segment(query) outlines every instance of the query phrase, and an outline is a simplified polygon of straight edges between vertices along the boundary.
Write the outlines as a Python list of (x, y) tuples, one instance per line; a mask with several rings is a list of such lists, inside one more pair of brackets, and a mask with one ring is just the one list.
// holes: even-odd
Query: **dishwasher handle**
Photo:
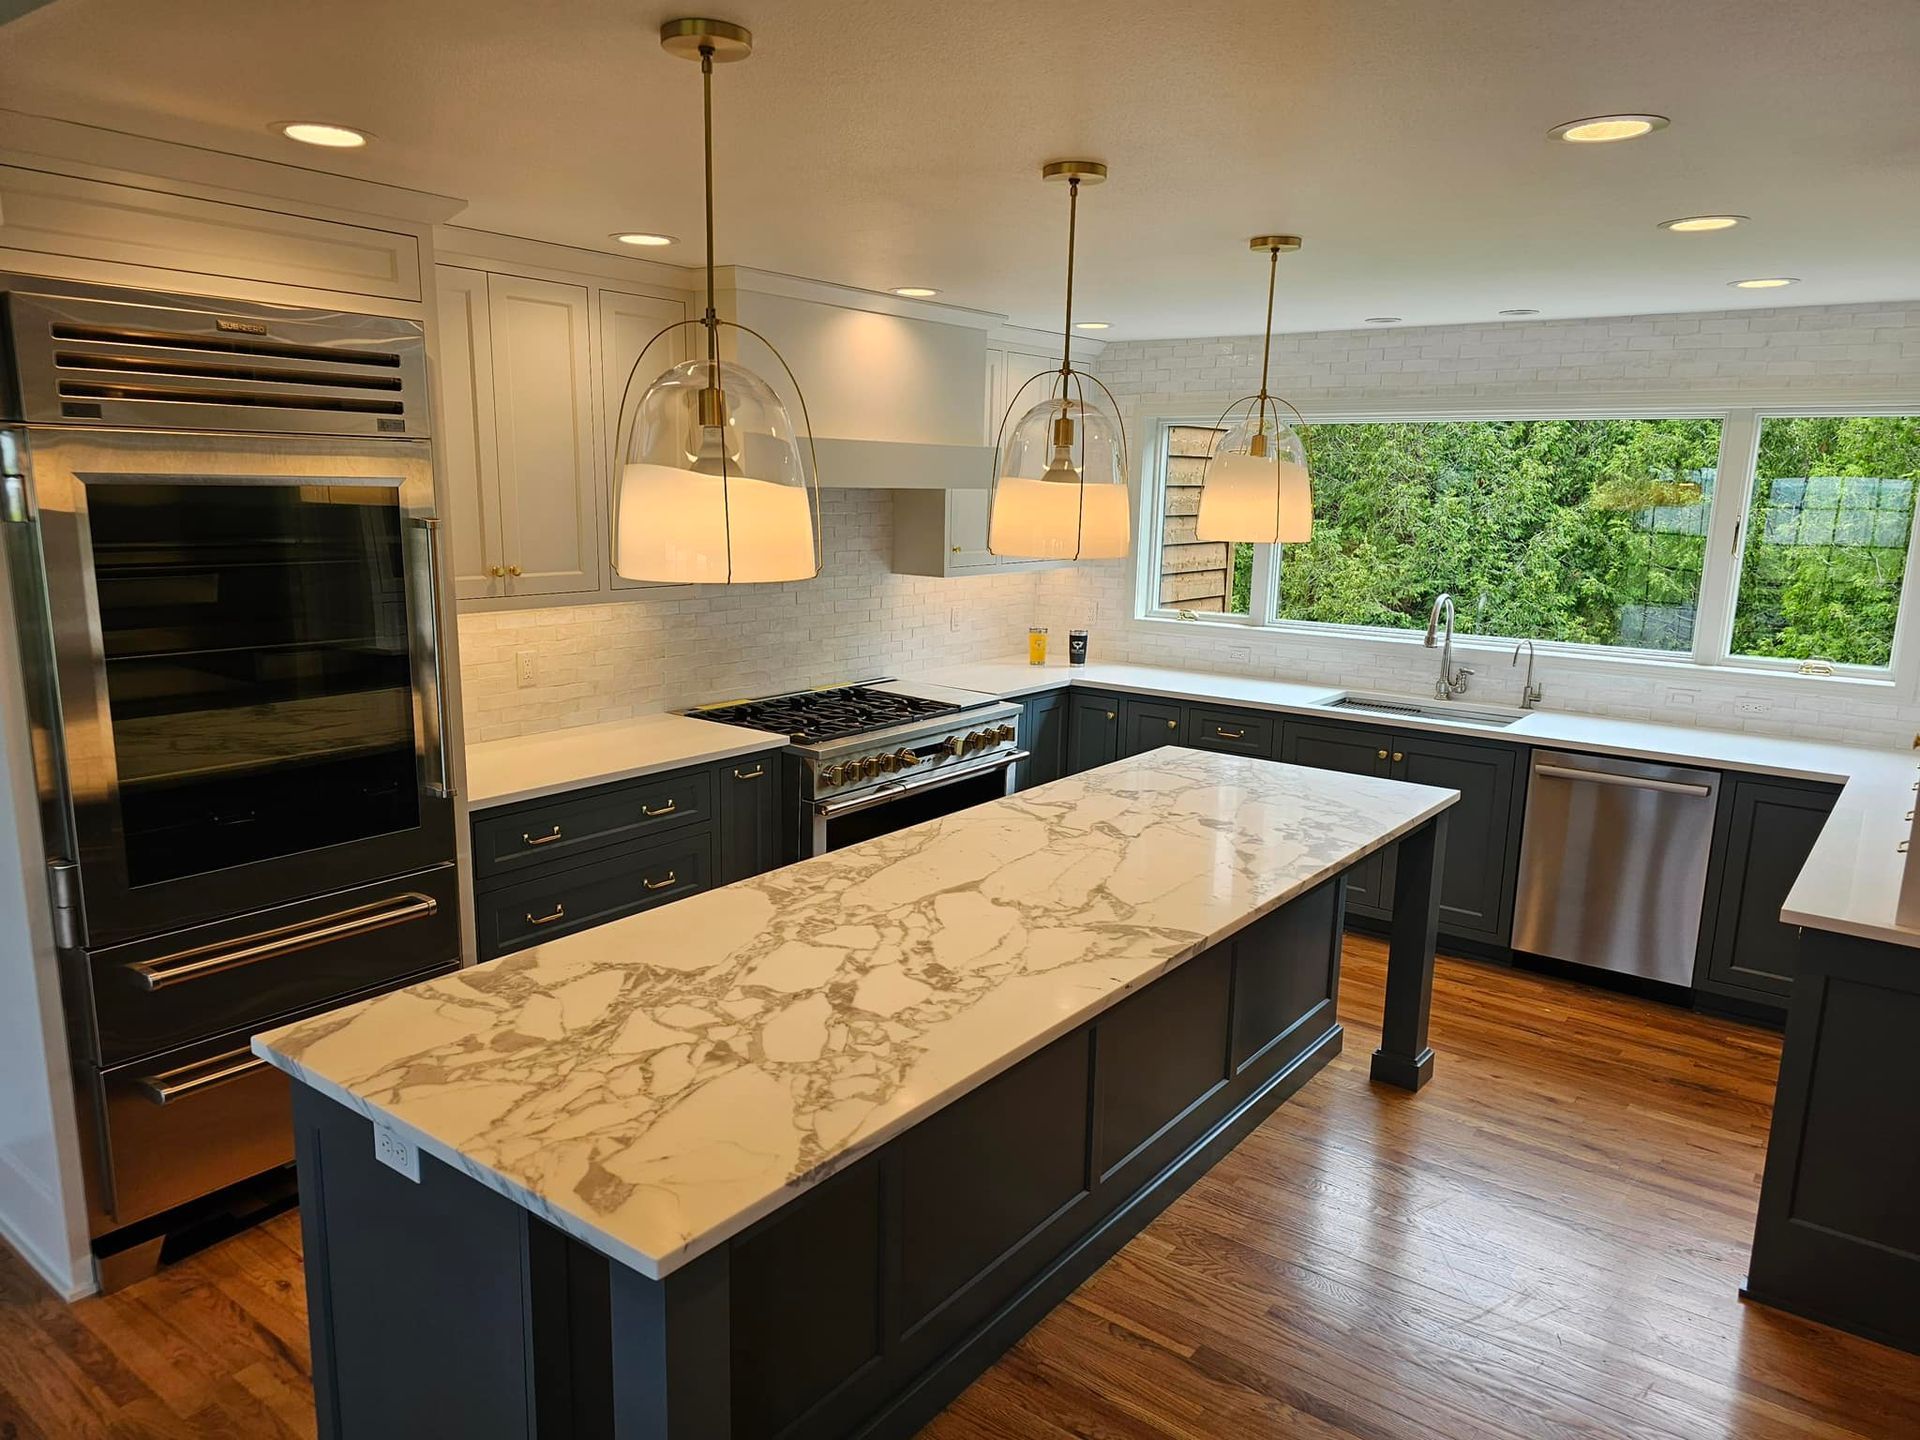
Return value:
[(1582, 770), (1550, 765), (1536, 764), (1533, 768), (1534, 778), (1601, 784), (1708, 799), (1713, 793), (1712, 787), (1705, 784), (1655, 779), (1611, 772)]

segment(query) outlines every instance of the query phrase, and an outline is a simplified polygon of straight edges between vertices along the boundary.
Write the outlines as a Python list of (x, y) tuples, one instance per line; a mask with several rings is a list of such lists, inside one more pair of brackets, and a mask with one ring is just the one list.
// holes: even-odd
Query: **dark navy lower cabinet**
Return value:
[(1780, 921), (1780, 910), (1838, 798), (1838, 787), (1772, 778), (1728, 773), (1718, 810), (1694, 986), (1701, 1003), (1711, 1009), (1720, 1001), (1732, 1001), (1734, 1009), (1784, 1010), (1792, 993), (1801, 939), (1799, 929)]
[(431, 1156), (421, 1156), (418, 1184), (376, 1162), (367, 1119), (297, 1083), (295, 1115), (319, 1431), (324, 1440), (383, 1440), (457, 1434), (467, 1440), (868, 1440), (910, 1436), (1206, 1170), (1339, 1053), (1340, 882), (1337, 877), (1176, 968), (658, 1282), (616, 1263)]
[(1073, 688), (1068, 693), (1068, 773), (1078, 773), (1120, 759), (1120, 697), (1114, 694)]
[(1749, 1272), (1743, 1292), (1748, 1298), (1920, 1354), (1920, 1106), (1914, 1099), (1915, 1036), (1920, 1034), (1920, 967), (1911, 948), (1808, 929), (1798, 947)]
[[(1385, 778), (1390, 772), (1393, 737), (1387, 732), (1354, 725), (1289, 719), (1283, 726), (1279, 758), (1291, 764)], [(1392, 875), (1388, 852), (1379, 852), (1354, 865), (1348, 872), (1347, 916), (1376, 922), (1392, 919)]]
[(1028, 697), (1022, 703), (1019, 743), (1029, 754), (1029, 759), (1018, 764), (1014, 788), (1022, 791), (1061, 778), (1069, 773), (1068, 760), (1071, 691), (1063, 688)]
[(477, 812), (473, 818), (476, 955), (482, 962), (673, 901), (683, 896), (764, 872), (777, 862), (780, 753), (769, 753), (599, 786)]
[(1166, 746), (1186, 744), (1186, 707), (1181, 701), (1135, 696), (1123, 696), (1120, 703), (1119, 755), (1124, 758)]

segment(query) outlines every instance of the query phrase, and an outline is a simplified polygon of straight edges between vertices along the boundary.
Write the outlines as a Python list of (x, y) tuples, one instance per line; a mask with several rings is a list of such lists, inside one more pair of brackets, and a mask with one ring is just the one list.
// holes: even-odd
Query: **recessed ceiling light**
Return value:
[(1512, 317), (1521, 317), (1538, 315), (1541, 311), (1531, 308), (1511, 308), (1498, 311), (1498, 315)]
[(675, 237), (657, 233), (645, 232), (619, 232), (611, 235), (611, 239), (622, 244), (639, 247), (664, 247), (676, 243)]
[(1553, 127), (1549, 132), (1549, 138), (1575, 144), (1608, 143), (1642, 137), (1667, 126), (1670, 122), (1666, 117), (1648, 114), (1617, 114), (1585, 118)]
[(1096, 331), (1110, 328), (1110, 322), (1098, 321), (1075, 322), (1075, 328), (1083, 330)]
[(1798, 277), (1759, 277), (1739, 280), (1727, 283), (1733, 288), (1749, 289), (1754, 290), (1780, 288), (1798, 283)]
[(1720, 214), (1685, 217), (1660, 222), (1658, 228), (1678, 233), (1695, 233), (1716, 231), (1732, 228), (1750, 217), (1741, 215)]
[(894, 288), (891, 293), (897, 296), (905, 298), (923, 299), (935, 297), (941, 292), (936, 288), (909, 286)]
[(1377, 316), (1365, 318), (1364, 323), (1374, 325), (1381, 325), (1401, 323), (1403, 317), (1395, 316)]
[(273, 128), (286, 138), (300, 143), (329, 148), (347, 149), (364, 147), (372, 137), (368, 132), (336, 124), (313, 121), (296, 121), (277, 124)]

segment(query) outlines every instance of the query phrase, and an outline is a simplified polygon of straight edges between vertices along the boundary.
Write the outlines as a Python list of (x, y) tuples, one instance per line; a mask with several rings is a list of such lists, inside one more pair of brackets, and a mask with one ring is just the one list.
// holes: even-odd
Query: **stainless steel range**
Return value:
[(980, 693), (935, 686), (875, 680), (705, 707), (687, 713), (703, 719), (788, 734), (782, 777), (785, 859), (794, 860), (821, 854), (1010, 793), (1014, 764), (1027, 756), (1019, 747), (1019, 706)]

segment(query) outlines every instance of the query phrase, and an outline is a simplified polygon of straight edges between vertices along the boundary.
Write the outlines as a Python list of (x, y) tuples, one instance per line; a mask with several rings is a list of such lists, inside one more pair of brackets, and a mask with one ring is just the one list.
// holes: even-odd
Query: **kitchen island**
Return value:
[(909, 1434), (1341, 1048), (1336, 1013), (1343, 872), (1397, 840), (1403, 877), (1375, 1079), (1417, 1090), (1434, 1065), (1426, 1040), (1437, 908), (1434, 872), (1454, 791), (1169, 748), (958, 813), (256, 1038), (255, 1051), (293, 1076), (317, 1411), (322, 1435), (791, 1437)]

